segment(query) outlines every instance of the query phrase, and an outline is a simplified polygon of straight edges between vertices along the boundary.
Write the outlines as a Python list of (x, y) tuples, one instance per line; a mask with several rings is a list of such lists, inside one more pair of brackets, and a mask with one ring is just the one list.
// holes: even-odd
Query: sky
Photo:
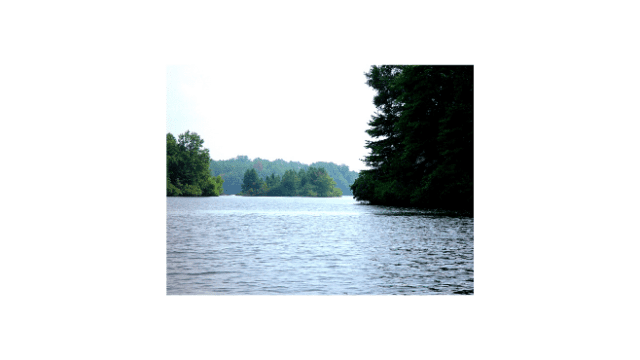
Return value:
[(229, 64), (187, 65), (167, 65), (167, 131), (176, 136), (188, 130), (200, 135), (213, 160), (226, 160), (240, 155), (270, 160), (281, 159), (309, 164), (321, 161), (347, 165), (350, 170), (359, 171), (367, 168), (362, 160), (370, 151), (365, 148), (366, 140), (372, 140), (365, 131), (374, 112), (373, 98), (376, 92), (366, 84), (365, 73), (369, 71), (371, 64), (359, 63), (260, 62), (256, 61)]

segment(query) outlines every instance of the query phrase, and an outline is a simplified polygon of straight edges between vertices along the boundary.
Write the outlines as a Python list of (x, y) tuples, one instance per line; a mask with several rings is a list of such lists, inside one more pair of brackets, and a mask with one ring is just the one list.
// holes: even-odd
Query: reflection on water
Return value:
[(167, 294), (308, 294), (312, 295), (335, 294), (473, 294), (473, 218), (450, 213), (358, 204), (352, 197), (332, 198), (265, 198), (225, 196), (212, 198), (167, 198)]

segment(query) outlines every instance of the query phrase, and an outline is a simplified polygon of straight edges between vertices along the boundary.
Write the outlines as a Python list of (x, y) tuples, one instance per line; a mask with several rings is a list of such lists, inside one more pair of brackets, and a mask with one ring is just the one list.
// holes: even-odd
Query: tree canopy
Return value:
[(244, 174), (241, 195), (260, 196), (297, 196), (320, 197), (335, 197), (342, 196), (342, 192), (340, 188), (335, 187), (336, 182), (332, 179), (324, 168), (309, 167), (308, 169), (301, 169), (297, 172), (291, 169), (285, 171), (282, 177), (273, 173), (264, 180), (259, 177), (256, 169), (252, 167), (246, 170)]
[(258, 176), (265, 181), (273, 174), (282, 178), (287, 170), (292, 170), (297, 173), (302, 169), (307, 170), (311, 167), (320, 168), (324, 168), (331, 178), (336, 182), (336, 186), (346, 195), (352, 195), (351, 191), (349, 187), (357, 177), (358, 173), (354, 171), (350, 171), (348, 165), (340, 165), (330, 162), (316, 162), (309, 165), (298, 162), (279, 159), (271, 161), (265, 159), (257, 158), (252, 160), (242, 155), (232, 159), (215, 161), (210, 162), (211, 175), (220, 175), (225, 181), (224, 188), (226, 193), (233, 193), (240, 192), (246, 170), (250, 168), (255, 169)]
[(208, 149), (203, 148), (204, 140), (200, 138), (198, 134), (187, 131), (179, 135), (177, 141), (171, 133), (167, 133), (167, 196), (218, 196), (222, 191), (222, 185), (224, 181), (220, 176), (215, 177), (210, 175), (209, 166), (210, 157)]
[(372, 67), (366, 75), (367, 84), (378, 92), (373, 101), (377, 110), (368, 124), (370, 128), (366, 132), (376, 140), (367, 142), (366, 148), (372, 150), (364, 161), (371, 169), (362, 171), (351, 187), (356, 200), (365, 200), (372, 204), (378, 204), (466, 210), (473, 210), (473, 66), (406, 66), (384, 65)]

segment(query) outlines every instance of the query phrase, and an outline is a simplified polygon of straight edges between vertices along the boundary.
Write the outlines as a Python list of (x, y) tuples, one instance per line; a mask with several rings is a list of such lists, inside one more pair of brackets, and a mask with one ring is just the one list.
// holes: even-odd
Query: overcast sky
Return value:
[(374, 90), (367, 85), (365, 74), (372, 64), (276, 62), (257, 61), (232, 64), (186, 65), (171, 65), (167, 67), (167, 131), (176, 136), (188, 130), (198, 133), (205, 141), (204, 147), (209, 149), (212, 160), (222, 160), (232, 158), (238, 155), (246, 155), (252, 159), (258, 157), (270, 160), (281, 159), (309, 164), (318, 161), (332, 162), (349, 166), (350, 170), (359, 171), (366, 168), (362, 160), (369, 152), (364, 148), (366, 139), (371, 139), (365, 132), (367, 124), (375, 110), (373, 103)]

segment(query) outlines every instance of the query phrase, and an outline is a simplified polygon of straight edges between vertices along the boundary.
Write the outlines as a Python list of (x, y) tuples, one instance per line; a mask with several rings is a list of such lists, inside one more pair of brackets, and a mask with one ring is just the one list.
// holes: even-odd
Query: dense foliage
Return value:
[(357, 172), (349, 170), (348, 166), (344, 165), (339, 165), (329, 162), (317, 162), (310, 165), (292, 161), (288, 162), (281, 159), (273, 161), (258, 158), (251, 160), (246, 156), (238, 156), (230, 160), (211, 161), (210, 165), (211, 175), (220, 175), (225, 181), (224, 188), (226, 193), (235, 193), (240, 192), (246, 170), (253, 168), (259, 177), (264, 181), (273, 174), (282, 178), (287, 170), (291, 170), (297, 173), (302, 169), (307, 170), (311, 167), (318, 168), (322, 167), (336, 183), (336, 186), (346, 195), (352, 195), (351, 191), (349, 187), (358, 176)]
[(335, 197), (342, 196), (341, 189), (334, 187), (336, 183), (329, 175), (327, 171), (323, 168), (308, 167), (307, 169), (301, 169), (297, 172), (293, 170), (286, 170), (282, 177), (273, 173), (264, 180), (260, 178), (255, 168), (250, 168), (246, 170), (243, 177), (242, 190), (240, 195), (263, 196), (298, 196), (321, 197)]
[(204, 140), (201, 139), (197, 133), (191, 133), (188, 131), (179, 136), (177, 141), (171, 133), (167, 133), (167, 196), (218, 196), (222, 191), (222, 185), (224, 180), (219, 176), (215, 177), (210, 174), (208, 167), (210, 161), (209, 150), (203, 147)]
[(366, 146), (372, 152), (364, 160), (371, 169), (362, 171), (351, 187), (355, 199), (368, 201), (373, 204), (379, 204), (462, 210), (473, 210), (473, 66), (384, 66), (372, 66), (367, 75), (367, 84), (378, 92), (373, 101), (378, 111), (372, 116), (367, 133), (376, 140), (369, 141)]

